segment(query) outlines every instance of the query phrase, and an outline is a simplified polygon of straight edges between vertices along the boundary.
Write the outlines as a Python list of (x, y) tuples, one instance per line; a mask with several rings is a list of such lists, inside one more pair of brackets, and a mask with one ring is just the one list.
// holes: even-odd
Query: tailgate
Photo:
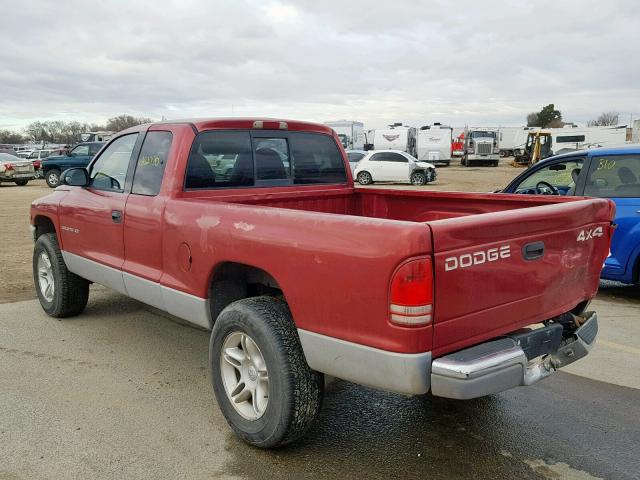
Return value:
[(441, 355), (552, 317), (571, 309), (581, 302), (595, 296), (599, 283), (599, 275), (609, 250), (614, 204), (604, 199), (579, 199), (567, 202), (428, 222), (433, 234), (434, 250), (435, 299), (434, 304), (434, 356)]

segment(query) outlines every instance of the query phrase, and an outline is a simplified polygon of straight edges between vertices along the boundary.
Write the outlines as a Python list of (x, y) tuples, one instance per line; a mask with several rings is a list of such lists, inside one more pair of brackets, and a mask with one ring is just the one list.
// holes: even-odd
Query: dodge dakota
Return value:
[(33, 275), (39, 301), (47, 315), (59, 318), (80, 314), (87, 304), (90, 282), (101, 284), (211, 331), (209, 353), (212, 388), (220, 408), (232, 429), (247, 443), (268, 449), (296, 440), (308, 430), (321, 406), (325, 374), (383, 390), (409, 395), (426, 394), (465, 400), (535, 383), (588, 353), (597, 335), (597, 316), (586, 309), (597, 291), (600, 272), (609, 249), (614, 208), (610, 200), (575, 197), (506, 195), (355, 188), (347, 158), (336, 134), (327, 126), (303, 122), (265, 119), (214, 119), (147, 124), (122, 131), (107, 143), (86, 168), (73, 168), (61, 173), (59, 188), (32, 203), (30, 220), (34, 236)]

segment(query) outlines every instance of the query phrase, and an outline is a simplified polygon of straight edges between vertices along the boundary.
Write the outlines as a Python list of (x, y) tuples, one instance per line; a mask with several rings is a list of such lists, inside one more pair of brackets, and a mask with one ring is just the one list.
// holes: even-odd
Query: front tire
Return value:
[(47, 233), (39, 236), (35, 244), (33, 256), (33, 274), (37, 295), (43, 310), (50, 316), (57, 318), (63, 318), (78, 315), (83, 311), (87, 304), (89, 292), (89, 282), (83, 278), (76, 275), (68, 270), (61, 253), (55, 233)]
[(357, 178), (358, 183), (362, 185), (368, 185), (373, 183), (372, 177), (370, 173), (365, 171), (363, 171), (358, 173)]
[(47, 172), (46, 175), (45, 179), (47, 184), (50, 188), (54, 188), (58, 186), (60, 181), (60, 171), (56, 169), (52, 169)]
[(18, 186), (24, 186), (28, 184), (28, 180), (16, 180), (15, 183)]
[(418, 186), (422, 186), (426, 184), (427, 180), (426, 176), (424, 172), (413, 172), (410, 179), (412, 185)]
[(323, 375), (310, 369), (307, 363), (287, 304), (279, 299), (264, 296), (239, 300), (226, 307), (217, 318), (211, 335), (209, 355), (213, 388), (219, 406), (228, 423), (238, 436), (247, 443), (262, 448), (275, 448), (294, 441), (304, 435), (312, 424), (320, 410), (323, 392)]

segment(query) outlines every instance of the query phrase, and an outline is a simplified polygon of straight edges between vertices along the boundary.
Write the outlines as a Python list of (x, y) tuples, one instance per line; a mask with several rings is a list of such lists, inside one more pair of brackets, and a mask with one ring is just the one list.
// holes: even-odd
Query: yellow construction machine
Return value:
[(540, 131), (533, 131), (528, 133), (527, 140), (522, 153), (518, 155), (516, 155), (512, 164), (514, 166), (521, 166), (528, 167), (533, 165), (539, 161), (552, 155), (552, 137), (550, 132)]

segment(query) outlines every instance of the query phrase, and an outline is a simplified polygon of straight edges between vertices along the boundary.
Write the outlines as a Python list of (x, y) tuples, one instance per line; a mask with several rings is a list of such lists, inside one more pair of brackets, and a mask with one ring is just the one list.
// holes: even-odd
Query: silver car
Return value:
[(0, 153), (0, 182), (11, 182), (21, 186), (26, 185), (28, 181), (35, 178), (35, 171), (32, 162), (7, 153)]

